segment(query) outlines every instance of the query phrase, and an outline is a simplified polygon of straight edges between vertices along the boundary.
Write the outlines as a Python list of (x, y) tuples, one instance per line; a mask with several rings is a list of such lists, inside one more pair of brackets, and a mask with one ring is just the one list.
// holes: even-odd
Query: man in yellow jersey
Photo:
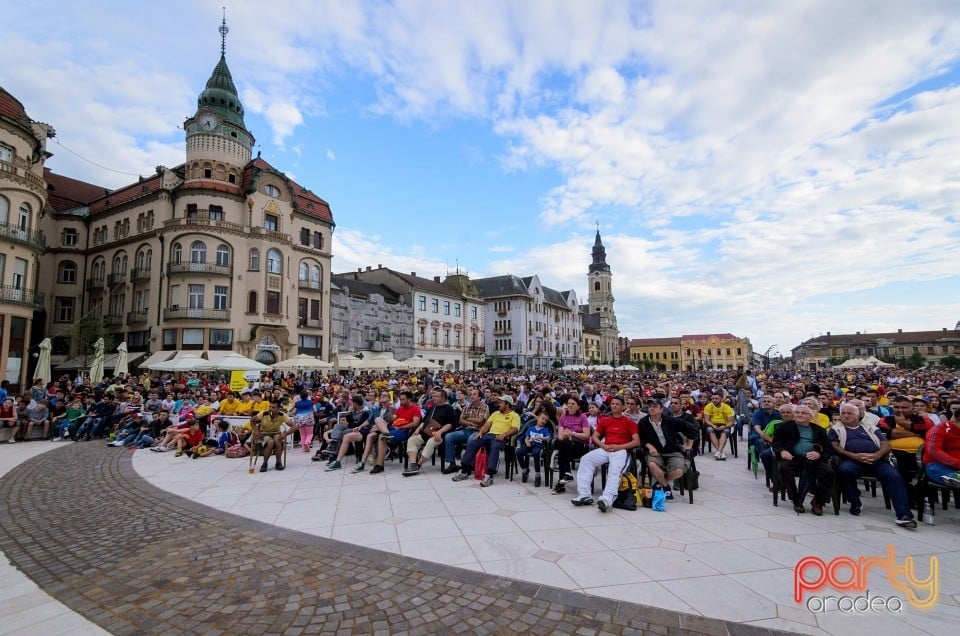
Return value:
[(502, 449), (508, 443), (511, 436), (518, 432), (520, 424), (520, 416), (512, 410), (515, 404), (513, 397), (505, 394), (500, 396), (498, 400), (498, 410), (492, 413), (476, 435), (471, 438), (463, 454), (460, 472), (453, 476), (452, 481), (463, 481), (474, 471), (474, 461), (477, 453), (481, 447), (487, 447), (487, 466), (485, 475), (481, 482), (481, 487), (487, 487), (493, 484), (493, 477), (497, 471), (499, 456)]
[(219, 415), (232, 416), (237, 415), (237, 410), (240, 404), (233, 392), (229, 392), (226, 398), (220, 402), (219, 409)]
[(726, 456), (723, 452), (726, 445), (728, 435), (735, 423), (735, 412), (729, 404), (723, 402), (719, 393), (713, 393), (710, 402), (703, 409), (703, 422), (710, 436), (711, 442), (716, 451), (714, 455), (716, 460), (726, 460)]
[(286, 436), (292, 433), (294, 429), (288, 416), (280, 410), (280, 401), (276, 400), (270, 403), (267, 411), (253, 415), (250, 420), (252, 424), (259, 427), (259, 431), (264, 445), (263, 453), (264, 461), (259, 472), (266, 472), (271, 454), (276, 456), (276, 470), (285, 469), (281, 462), (281, 455)]

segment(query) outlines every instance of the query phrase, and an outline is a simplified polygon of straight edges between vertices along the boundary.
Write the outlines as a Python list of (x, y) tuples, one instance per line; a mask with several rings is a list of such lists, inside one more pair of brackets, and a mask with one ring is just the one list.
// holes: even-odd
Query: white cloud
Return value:
[(335, 152), (331, 149), (327, 149), (325, 155), (327, 159), (331, 161), (335, 161), (336, 157)]

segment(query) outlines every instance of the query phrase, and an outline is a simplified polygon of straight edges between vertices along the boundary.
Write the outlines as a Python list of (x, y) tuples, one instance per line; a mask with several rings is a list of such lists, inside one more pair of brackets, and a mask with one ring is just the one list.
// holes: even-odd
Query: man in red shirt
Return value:
[(578, 498), (572, 500), (573, 505), (578, 506), (592, 505), (595, 501), (589, 496), (595, 471), (605, 464), (609, 464), (605, 489), (597, 502), (598, 509), (604, 513), (613, 503), (619, 488), (619, 477), (629, 461), (629, 456), (627, 451), (640, 445), (637, 423), (623, 414), (625, 402), (623, 396), (615, 395), (610, 399), (611, 416), (600, 416), (592, 438), (595, 448), (581, 458), (577, 474), (577, 482)]
[(399, 399), (399, 405), (395, 413), (395, 418), (389, 423), (389, 434), (380, 434), (376, 464), (369, 474), (376, 474), (384, 471), (384, 466), (387, 448), (391, 445), (398, 445), (402, 448), (405, 447), (407, 439), (419, 428), (423, 414), (419, 405), (415, 402), (413, 393), (409, 391), (401, 391)]

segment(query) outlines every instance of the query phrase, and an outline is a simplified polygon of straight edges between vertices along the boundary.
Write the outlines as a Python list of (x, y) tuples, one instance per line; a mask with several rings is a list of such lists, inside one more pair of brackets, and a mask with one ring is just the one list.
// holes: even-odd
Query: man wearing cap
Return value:
[(487, 466), (485, 475), (481, 482), (481, 487), (487, 487), (493, 484), (493, 477), (497, 471), (499, 456), (502, 449), (513, 435), (519, 430), (520, 416), (512, 410), (515, 404), (513, 396), (505, 394), (500, 396), (497, 403), (499, 409), (491, 414), (479, 431), (469, 441), (463, 455), (460, 471), (451, 480), (460, 481), (467, 479), (474, 470), (474, 461), (477, 453), (481, 447), (487, 447)]
[(655, 487), (666, 491), (668, 498), (672, 500), (671, 483), (682, 476), (690, 467), (689, 452), (697, 436), (684, 421), (664, 415), (661, 399), (651, 398), (647, 400), (648, 415), (642, 418), (638, 424), (638, 433), (646, 454), (646, 461), (651, 475), (656, 482)]
[(627, 451), (640, 445), (640, 440), (637, 424), (623, 414), (625, 402), (621, 395), (613, 395), (610, 400), (611, 416), (600, 415), (592, 437), (595, 448), (582, 457), (577, 473), (577, 482), (578, 498), (571, 501), (576, 506), (592, 505), (594, 501), (589, 495), (595, 471), (605, 464), (609, 464), (606, 485), (597, 505), (601, 512), (605, 512), (613, 503), (619, 488), (619, 477), (626, 466), (629, 458)]

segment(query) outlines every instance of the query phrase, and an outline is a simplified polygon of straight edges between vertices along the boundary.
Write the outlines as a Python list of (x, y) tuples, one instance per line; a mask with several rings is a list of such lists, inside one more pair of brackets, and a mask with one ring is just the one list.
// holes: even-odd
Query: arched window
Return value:
[(201, 241), (196, 241), (191, 244), (190, 250), (191, 252), (191, 263), (206, 263), (206, 245)]
[(249, 254), (249, 264), (248, 269), (254, 271), (259, 271), (260, 263), (260, 251), (256, 248), (251, 248)]
[(135, 260), (135, 265), (137, 269), (143, 269), (145, 265), (145, 250), (141, 250), (137, 252)]
[(310, 269), (310, 281), (313, 283), (319, 284), (321, 279), (321, 270), (319, 266), (313, 265)]
[(101, 258), (94, 261), (92, 268), (92, 279), (102, 281), (104, 277), (105, 271), (105, 260)]
[(128, 258), (126, 254), (123, 254), (121, 258), (120, 268), (119, 273), (124, 274), (124, 276), (127, 272), (128, 266)]
[(248, 300), (247, 313), (253, 314), (257, 313), (258, 306), (257, 292), (251, 290), (248, 295)]
[(145, 258), (144, 267), (149, 270), (152, 266), (152, 249), (147, 248)]
[(65, 261), (60, 264), (58, 272), (58, 282), (65, 284), (76, 284), (77, 270), (76, 264), (71, 261)]
[(596, 291), (600, 291), (600, 282), (598, 281), (594, 283), (594, 290)]
[(307, 262), (301, 262), (299, 266), (299, 270), (298, 279), (301, 281), (307, 281), (309, 278), (309, 268)]
[(278, 249), (270, 249), (267, 254), (267, 269), (268, 273), (278, 274), (282, 273), (282, 258)]
[(226, 267), (230, 265), (229, 248), (225, 245), (221, 244), (217, 249), (216, 254), (216, 265)]
[(180, 264), (182, 261), (182, 245), (178, 242), (173, 245), (172, 249), (171, 258), (171, 262), (175, 264)]
[(113, 258), (112, 265), (111, 274), (118, 274), (122, 273), (122, 262), (121, 257), (118, 255)]
[(21, 203), (19, 210), (18, 227), (22, 230), (30, 230), (31, 207), (26, 203)]

